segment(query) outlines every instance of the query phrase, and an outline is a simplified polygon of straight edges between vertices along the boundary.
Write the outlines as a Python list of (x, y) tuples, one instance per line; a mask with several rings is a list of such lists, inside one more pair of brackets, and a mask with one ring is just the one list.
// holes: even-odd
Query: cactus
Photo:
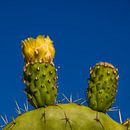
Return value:
[(120, 124), (119, 124), (113, 120), (107, 115), (101, 112), (99, 112), (99, 121), (95, 120), (95, 117), (96, 111), (93, 110), (88, 107), (82, 106), (83, 105), (71, 104), (60, 104), (56, 105), (52, 105), (45, 108), (40, 108), (26, 113), (20, 116), (14, 120), (3, 129), (4, 130), (127, 130), (127, 127)]
[(117, 88), (118, 74), (118, 70), (114, 68), (115, 67), (111, 64), (106, 62), (99, 62), (101, 63), (97, 63), (93, 68), (90, 68), (90, 77), (88, 81), (88, 85), (87, 94), (89, 107), (90, 107), (95, 110), (103, 112), (106, 112), (112, 105), (115, 99), (116, 94), (117, 92)]
[(48, 36), (46, 37), (42, 36), (38, 36), (36, 39), (30, 38), (26, 39), (23, 41), (22, 42), (22, 49), (25, 61), (24, 74), (24, 80), (23, 80), (26, 86), (25, 92), (26, 92), (29, 102), (36, 108), (52, 104), (55, 102), (57, 94), (57, 80), (56, 69), (54, 65), (53, 60), (55, 52), (55, 50), (52, 42)]
[[(88, 103), (89, 107), (79, 104), (72, 103), (64, 104), (54, 104), (56, 99), (57, 91), (57, 78), (56, 69), (54, 65), (53, 60), (55, 54), (55, 50), (52, 42), (49, 37), (39, 36), (36, 39), (32, 38), (25, 39), (22, 43), (22, 50), (25, 62), (24, 70), (23, 75), (23, 80), (26, 86), (25, 92), (26, 92), (29, 101), (31, 105), (35, 107), (35, 110), (29, 111), (24, 112), (22, 115), (20, 109), (16, 101), (18, 109), (19, 116), (15, 119), (13, 119), (11, 123), (6, 124), (3, 130), (130, 130), (130, 119), (126, 120), (123, 124), (118, 123), (110, 118), (105, 112), (111, 107), (114, 101), (117, 90), (118, 72), (112, 64), (104, 62), (97, 63), (94, 67), (90, 69), (90, 78), (88, 82), (88, 87), (87, 91)], [(98, 116), (98, 118), (94, 118)], [(3, 118), (2, 119), (6, 122)]]

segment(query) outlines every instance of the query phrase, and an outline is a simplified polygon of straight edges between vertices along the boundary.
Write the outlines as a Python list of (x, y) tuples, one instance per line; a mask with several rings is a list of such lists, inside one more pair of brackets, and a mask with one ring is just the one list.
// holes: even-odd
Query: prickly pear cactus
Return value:
[[(16, 119), (13, 119), (11, 123), (6, 124), (3, 130), (130, 130), (130, 120), (126, 120), (123, 124), (120, 124), (111, 119), (105, 112), (110, 108), (115, 98), (117, 90), (118, 73), (117, 69), (115, 69), (113, 65), (108, 63), (104, 62), (97, 63), (94, 67), (90, 69), (90, 78), (88, 82), (88, 87), (87, 94), (89, 107), (78, 104), (71, 103), (65, 104), (54, 104), (56, 99), (57, 91), (57, 78), (56, 69), (53, 62), (55, 51), (53, 44), (49, 37), (39, 36), (36, 39), (32, 38), (25, 39), (22, 43), (22, 50), (24, 57), (25, 63), (23, 76), (23, 80), (26, 86), (25, 92), (26, 92), (30, 104), (34, 106), (36, 109), (19, 115)], [(17, 104), (18, 110), (18, 115), (20, 110), (20, 109)], [(5, 122), (8, 120), (2, 118)]]
[(115, 98), (117, 91), (118, 77), (118, 71), (112, 64), (105, 62), (99, 62), (101, 63), (97, 63), (93, 68), (90, 68), (90, 77), (88, 81), (88, 85), (87, 94), (89, 107), (90, 107), (95, 110), (103, 112), (106, 112), (112, 105), (115, 99)]
[(57, 78), (56, 69), (54, 65), (53, 60), (55, 52), (55, 50), (52, 42), (48, 36), (47, 37), (41, 36), (39, 36), (35, 39), (31, 38), (26, 39), (23, 41), (22, 42), (22, 49), (25, 61), (24, 74), (24, 78), (23, 80), (26, 86), (25, 92), (26, 92), (29, 102), (36, 108), (52, 104), (55, 102), (57, 94)]

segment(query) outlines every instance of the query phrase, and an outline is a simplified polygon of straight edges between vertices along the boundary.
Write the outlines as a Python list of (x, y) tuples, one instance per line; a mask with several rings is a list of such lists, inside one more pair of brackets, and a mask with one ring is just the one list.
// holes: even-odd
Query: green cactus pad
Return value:
[(59, 104), (57, 105), (49, 106), (45, 108), (41, 108), (33, 110), (34, 111), (27, 112), (24, 114), (20, 116), (15, 119), (2, 130), (127, 130), (127, 127), (120, 124), (111, 119), (109, 116), (101, 112), (99, 112), (99, 119), (97, 120), (95, 120), (95, 118), (97, 111), (95, 111), (87, 107), (75, 104)]
[(115, 67), (111, 64), (106, 62), (99, 62), (101, 63), (97, 63), (93, 68), (90, 68), (90, 77), (88, 81), (88, 85), (87, 94), (89, 107), (90, 107), (95, 110), (103, 112), (106, 112), (112, 105), (115, 99), (115, 97), (117, 92), (117, 88), (118, 82), (117, 84), (118, 78), (118, 70), (114, 68)]
[(26, 88), (25, 91), (28, 97), (29, 102), (36, 108), (52, 104), (55, 102), (57, 94), (57, 78), (55, 66), (54, 67), (53, 63), (37, 63), (33, 64), (26, 64), (25, 68), (24, 69), (24, 83), (26, 84)]

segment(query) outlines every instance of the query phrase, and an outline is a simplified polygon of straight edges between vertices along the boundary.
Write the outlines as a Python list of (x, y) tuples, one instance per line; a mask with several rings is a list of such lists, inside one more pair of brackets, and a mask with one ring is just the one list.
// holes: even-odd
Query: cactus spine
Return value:
[(23, 41), (22, 42), (22, 49), (25, 61), (24, 74), (24, 82), (26, 86), (25, 92), (26, 92), (29, 102), (36, 108), (52, 104), (55, 102), (57, 94), (57, 78), (56, 69), (54, 65), (53, 60), (55, 52), (55, 50), (52, 42), (48, 36), (46, 37), (42, 36), (38, 36), (36, 39), (30, 38), (26, 39)]
[(90, 107), (95, 110), (103, 112), (105, 112), (111, 107), (113, 103), (117, 92), (117, 88), (118, 74), (118, 70), (114, 68), (115, 67), (111, 64), (106, 62), (99, 62), (101, 63), (97, 63), (93, 68), (90, 68), (90, 77), (88, 81), (88, 85), (87, 94), (89, 107)]

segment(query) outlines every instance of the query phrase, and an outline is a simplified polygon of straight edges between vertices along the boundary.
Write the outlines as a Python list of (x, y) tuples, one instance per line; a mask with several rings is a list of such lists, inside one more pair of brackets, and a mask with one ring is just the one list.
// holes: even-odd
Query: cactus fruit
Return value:
[(57, 105), (49, 106), (45, 108), (40, 108), (26, 113), (22, 115), (15, 119), (2, 130), (127, 130), (127, 127), (120, 124), (111, 119), (109, 116), (101, 112), (99, 112), (99, 121), (96, 121), (95, 118), (96, 111), (93, 110), (88, 107), (83, 106), (75, 104), (59, 104)]
[(26, 86), (25, 92), (26, 92), (29, 102), (36, 108), (52, 104), (55, 102), (57, 94), (57, 78), (56, 69), (54, 65), (53, 60), (55, 52), (55, 50), (52, 42), (48, 36), (47, 37), (41, 36), (39, 36), (35, 39), (31, 38), (26, 39), (23, 41), (22, 42), (22, 49), (25, 61), (24, 74), (24, 78), (23, 80)]
[(115, 67), (111, 64), (106, 62), (99, 62), (92, 68), (90, 68), (90, 77), (88, 81), (88, 85), (87, 94), (89, 107), (90, 107), (95, 110), (103, 112), (105, 112), (111, 107), (113, 103), (117, 92), (118, 78), (118, 70), (114, 68)]
[(27, 94), (29, 100), (31, 104), (37, 108), (38, 107), (40, 107), (52, 104), (54, 103), (57, 95), (57, 89), (56, 82), (57, 78), (56, 74), (56, 70), (53, 64), (43, 63), (37, 63), (33, 64), (29, 64), (25, 66), (24, 71), (24, 81), (27, 87), (25, 90), (25, 91)]

